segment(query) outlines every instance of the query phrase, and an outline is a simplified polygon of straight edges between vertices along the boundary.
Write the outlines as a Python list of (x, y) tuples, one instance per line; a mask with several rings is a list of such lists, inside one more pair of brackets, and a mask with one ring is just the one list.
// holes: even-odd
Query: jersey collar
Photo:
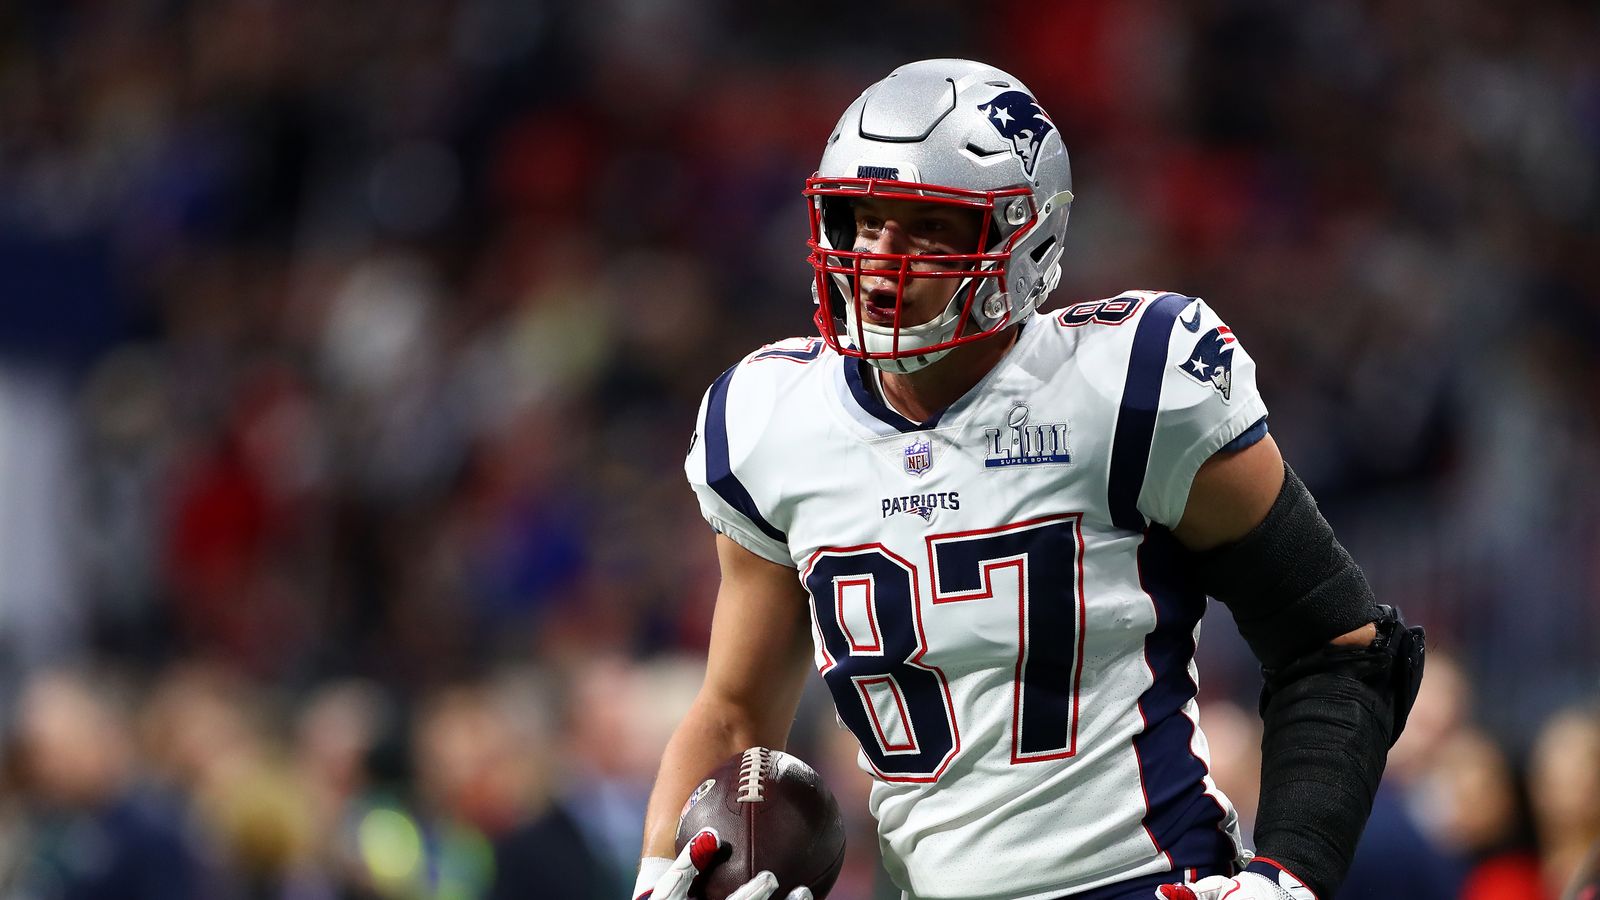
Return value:
[(918, 423), (900, 414), (883, 401), (879, 394), (868, 384), (871, 374), (866, 371), (868, 364), (863, 360), (856, 358), (844, 358), (844, 377), (851, 398), (860, 409), (878, 421), (902, 433), (909, 433), (935, 428), (949, 407), (936, 412), (930, 420), (924, 423)]
[(936, 412), (928, 421), (919, 423), (904, 416), (886, 404), (869, 383), (872, 377), (864, 360), (851, 357), (840, 357), (842, 364), (841, 398), (847, 409), (858, 422), (880, 434), (921, 432), (936, 429), (941, 422), (953, 417), (952, 413), (970, 406), (975, 397), (979, 397), (996, 374), (1009, 363), (1025, 340), (1032, 335), (1024, 322), (1015, 341), (1007, 352), (983, 378), (966, 394), (947, 407)]

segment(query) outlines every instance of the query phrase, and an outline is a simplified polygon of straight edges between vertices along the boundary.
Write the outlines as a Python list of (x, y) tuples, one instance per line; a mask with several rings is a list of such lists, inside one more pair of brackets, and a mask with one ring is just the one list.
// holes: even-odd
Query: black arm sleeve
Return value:
[(1371, 808), (1391, 744), (1399, 737), (1421, 678), (1423, 650), (1422, 628), (1408, 628), (1395, 612), (1385, 607), (1376, 644), (1366, 648), (1326, 647), (1280, 670), (1267, 670), (1261, 703), (1263, 722), (1261, 791), (1254, 839), (1261, 854), (1283, 864), (1323, 898), (1330, 898), (1344, 879)]
[[(1302, 483), (1286, 465), (1284, 487), (1265, 520), (1240, 542), (1201, 555), (1198, 568), (1206, 591), (1230, 607), (1242, 633), (1264, 665), (1262, 782), (1255, 837), (1260, 854), (1282, 864), (1322, 898), (1330, 898), (1343, 880), (1370, 811), (1389, 748), (1401, 732), (1422, 675), (1423, 630), (1407, 627), (1396, 611), (1377, 605), (1363, 575), (1337, 541)], [(1378, 623), (1378, 639), (1369, 647), (1335, 647), (1327, 642), (1370, 622)]]
[(1378, 619), (1379, 609), (1364, 575), (1335, 537), (1308, 490), (1291, 468), (1285, 463), (1283, 486), (1263, 521), (1239, 541), (1198, 555), (1198, 578), (1207, 593), (1226, 604), (1255, 655), (1266, 667), (1280, 667), (1314, 650), (1330, 640)]

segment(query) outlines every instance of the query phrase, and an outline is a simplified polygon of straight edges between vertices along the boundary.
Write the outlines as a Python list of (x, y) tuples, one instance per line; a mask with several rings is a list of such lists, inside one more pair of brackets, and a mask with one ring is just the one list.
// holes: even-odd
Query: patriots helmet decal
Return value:
[(1234, 345), (1238, 342), (1228, 326), (1221, 325), (1202, 335), (1186, 359), (1177, 363), (1177, 368), (1190, 378), (1204, 385), (1209, 385), (1220, 393), (1225, 403), (1231, 399), (1232, 364)]
[(1055, 129), (1054, 124), (1032, 96), (1022, 91), (1008, 89), (986, 103), (979, 105), (979, 109), (986, 114), (988, 122), (1000, 136), (1011, 143), (1012, 151), (1018, 158), (1027, 177), (1033, 181), (1039, 150), (1046, 136)]

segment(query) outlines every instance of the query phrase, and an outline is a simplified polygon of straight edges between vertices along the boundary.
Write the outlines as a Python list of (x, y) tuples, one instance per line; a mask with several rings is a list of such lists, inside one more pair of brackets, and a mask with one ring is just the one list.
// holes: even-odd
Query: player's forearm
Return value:
[(647, 809), (644, 833), (643, 856), (670, 857), (674, 855), (674, 837), (680, 811), (686, 799), (707, 773), (728, 758), (752, 746), (764, 746), (781, 750), (787, 739), (787, 728), (780, 733), (773, 727), (763, 728), (756, 720), (725, 704), (721, 704), (703, 697), (698, 698), (674, 733), (666, 748)]
[[(1390, 677), (1374, 662), (1352, 672), (1346, 666), (1311, 672), (1274, 693), (1264, 710), (1263, 767), (1255, 839), (1260, 854), (1286, 867), (1323, 898), (1331, 897), (1343, 880), (1370, 811), (1394, 730), (1393, 697), (1383, 684), (1367, 683)], [(1341, 651), (1353, 661), (1368, 652), (1360, 649)]]
[(1262, 785), (1256, 832), (1258, 848), (1323, 897), (1331, 896), (1343, 878), (1369, 813), (1390, 745), (1402, 730), (1421, 677), (1424, 646), (1421, 630), (1407, 627), (1396, 611), (1378, 605), (1363, 574), (1338, 542), (1301, 481), (1286, 465), (1280, 492), (1266, 518), (1244, 538), (1198, 555), (1196, 575), (1208, 593), (1230, 606), (1242, 634), (1263, 664), (1265, 683), (1261, 707), (1264, 722)]

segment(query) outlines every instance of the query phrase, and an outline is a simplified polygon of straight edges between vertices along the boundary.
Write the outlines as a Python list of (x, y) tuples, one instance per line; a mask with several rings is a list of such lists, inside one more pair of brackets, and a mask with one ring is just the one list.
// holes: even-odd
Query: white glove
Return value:
[(1317, 900), (1313, 892), (1287, 871), (1276, 870), (1277, 880), (1255, 871), (1246, 871), (1232, 877), (1220, 876), (1209, 876), (1192, 883), (1163, 885), (1156, 890), (1155, 896), (1161, 900), (1270, 900)]
[[(641, 862), (633, 896), (635, 900), (687, 900), (690, 887), (695, 877), (711, 862), (721, 845), (720, 836), (712, 829), (704, 829), (687, 843), (676, 859), (670, 860), (663, 857), (646, 857)], [(770, 871), (763, 871), (728, 896), (726, 900), (770, 900), (778, 889), (778, 880)], [(782, 900), (814, 900), (809, 888), (799, 887), (788, 893)]]

